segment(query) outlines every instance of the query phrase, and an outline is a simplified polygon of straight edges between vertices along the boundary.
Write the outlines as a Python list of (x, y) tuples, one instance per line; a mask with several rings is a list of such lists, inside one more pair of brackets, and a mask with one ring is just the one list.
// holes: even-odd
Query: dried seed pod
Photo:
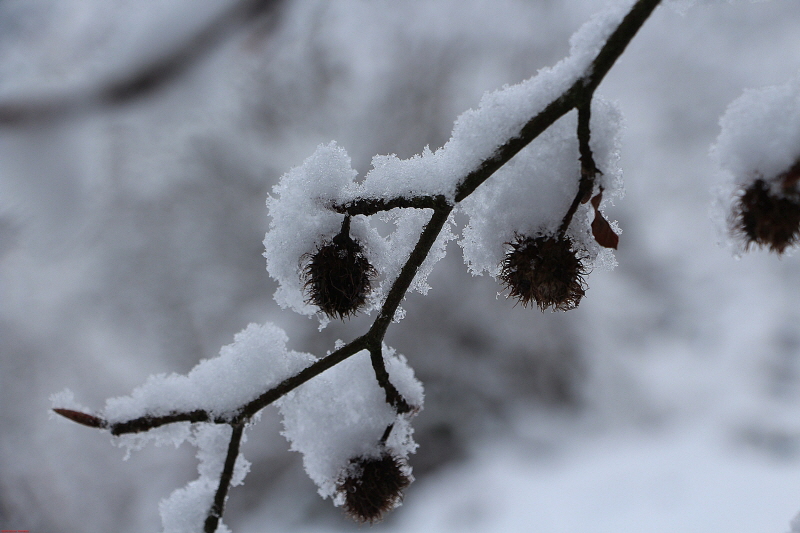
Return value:
[(746, 248), (754, 245), (766, 247), (780, 255), (787, 248), (800, 241), (800, 197), (793, 186), (787, 188), (785, 179), (780, 193), (775, 193), (763, 179), (756, 179), (738, 198), (734, 207), (733, 218), (733, 233), (739, 235), (744, 239)]
[(343, 319), (353, 315), (364, 305), (376, 272), (364, 255), (361, 245), (349, 236), (350, 218), (345, 216), (341, 232), (333, 238), (331, 242), (322, 245), (313, 254), (309, 254), (307, 263), (303, 269), (304, 287), (307, 294), (306, 302), (318, 306), (323, 313), (332, 318)]
[(409, 486), (413, 479), (410, 475), (408, 466), (400, 459), (385, 451), (377, 458), (366, 458), (360, 457), (352, 460), (346, 474), (337, 486), (338, 492), (344, 496), (344, 510), (350, 517), (359, 522), (368, 522), (373, 523), (381, 520), (384, 514), (400, 505), (403, 497), (403, 490)]
[(516, 297), (525, 307), (534, 302), (543, 311), (549, 307), (565, 311), (576, 308), (585, 293), (585, 285), (583, 277), (586, 273), (582, 260), (573, 249), (571, 240), (565, 237), (529, 237), (517, 235), (514, 241), (508, 244), (512, 247), (507, 253), (501, 267), (500, 278), (509, 292), (509, 297)]

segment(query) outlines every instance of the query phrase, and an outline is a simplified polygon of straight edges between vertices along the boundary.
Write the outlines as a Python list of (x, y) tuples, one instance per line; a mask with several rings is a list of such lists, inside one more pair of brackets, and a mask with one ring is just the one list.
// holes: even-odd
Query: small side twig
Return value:
[(248, 420), (262, 409), (271, 404), (279, 398), (330, 368), (340, 363), (358, 352), (369, 348), (369, 339), (365, 335), (354, 340), (304, 369), (297, 374), (286, 379), (278, 385), (265, 392), (255, 399), (243, 406), (238, 415), (234, 418), (233, 422), (238, 423)]
[(210, 509), (204, 524), (204, 533), (215, 533), (224, 510), (225, 503), (228, 491), (233, 477), (236, 460), (239, 454), (239, 449), (243, 434), (244, 424), (236, 424), (232, 426), (232, 432), (224, 465), (220, 478), (214, 501)]
[(212, 416), (207, 412), (203, 410), (197, 410), (189, 412), (176, 412), (161, 416), (153, 416), (147, 415), (123, 422), (113, 423), (108, 426), (112, 435), (117, 436), (125, 434), (144, 432), (165, 425), (178, 422), (189, 422), (193, 423), (200, 422), (227, 423), (231, 421), (221, 418), (216, 418)]
[(591, 118), (591, 100), (590, 100), (578, 107), (577, 137), (579, 142), (579, 158), (581, 165), (581, 181), (593, 181), (596, 175), (601, 173), (597, 167), (593, 158), (593, 154), (590, 146), (591, 134), (590, 122)]
[(386, 402), (394, 408), (398, 414), (411, 412), (413, 408), (391, 382), (388, 372), (386, 369), (381, 346), (373, 346), (369, 348), (372, 366), (379, 385), (385, 390)]
[(369, 198), (357, 199), (342, 205), (332, 205), (331, 209), (337, 212), (353, 216), (358, 215), (371, 215), (397, 208), (434, 209), (439, 209), (447, 207), (450, 205), (443, 195), (428, 196), (400, 197), (385, 199), (377, 199)]
[(591, 111), (591, 99), (578, 107), (578, 113), (577, 136), (579, 144), (580, 176), (578, 191), (562, 221), (558, 234), (562, 237), (566, 232), (580, 204), (587, 203), (591, 198), (594, 186), (595, 178), (600, 172), (595, 163), (590, 146), (591, 131), (590, 127)]
[(386, 443), (394, 427), (394, 423), (388, 425), (385, 430), (379, 442), (380, 442), (381, 446), (385, 446)]

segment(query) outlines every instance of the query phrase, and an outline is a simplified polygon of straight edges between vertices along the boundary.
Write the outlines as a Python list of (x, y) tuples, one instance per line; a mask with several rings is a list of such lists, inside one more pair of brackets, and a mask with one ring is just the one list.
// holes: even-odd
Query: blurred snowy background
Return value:
[[(360, 318), (317, 332), (317, 322), (277, 308), (261, 254), (267, 224), (265, 198), (278, 177), (331, 139), (346, 148), (362, 175), (374, 154), (395, 153), (403, 158), (446, 142), (456, 115), (476, 105), (483, 92), (523, 80), (567, 54), (569, 36), (604, 3), (600, 0), (271, 1), (171, 0), (5, 0), (0, 3), (0, 527), (39, 533), (159, 531), (158, 501), (197, 475), (193, 448), (146, 448), (126, 462), (105, 434), (48, 417), (49, 395), (68, 386), (82, 404), (100, 408), (107, 397), (125, 395), (152, 373), (184, 371), (213, 355), (250, 322), (274, 321), (289, 332), (290, 348), (324, 354), (337, 338), (352, 339), (368, 324)], [(540, 313), (495, 296), (500, 288), (489, 278), (471, 278), (455, 245), (430, 278), (430, 295), (408, 297), (406, 320), (392, 327), (386, 341), (407, 357), (426, 387), (426, 408), (415, 421), (420, 450), (411, 458), (417, 479), (402, 506), (374, 531), (621, 532), (785, 532), (800, 509), (800, 264), (756, 251), (737, 260), (721, 242), (712, 191), (721, 176), (707, 154), (719, 131), (717, 120), (743, 89), (786, 82), (800, 70), (800, 2), (792, 0), (759, 3), (706, 1), (684, 13), (662, 7), (656, 11), (599, 89), (603, 97), (618, 101), (627, 120), (622, 156), (627, 195), (606, 213), (624, 228), (616, 270), (590, 274), (587, 298), (572, 313)], [(275, 411), (268, 408), (242, 448), (253, 467), (243, 486), (232, 490), (225, 521), (236, 533), (272, 531), (351, 531), (360, 529), (320, 497), (282, 436)]]

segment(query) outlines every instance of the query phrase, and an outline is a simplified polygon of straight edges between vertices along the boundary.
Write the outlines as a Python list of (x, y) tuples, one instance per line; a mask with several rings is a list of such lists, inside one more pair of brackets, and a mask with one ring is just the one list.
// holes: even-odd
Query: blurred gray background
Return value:
[[(159, 531), (158, 501), (197, 475), (193, 448), (146, 448), (125, 462), (106, 434), (48, 417), (49, 395), (69, 387), (83, 404), (100, 409), (107, 397), (125, 395), (153, 373), (186, 372), (201, 359), (212, 357), (250, 322), (274, 321), (289, 332), (291, 348), (323, 355), (338, 338), (349, 340), (367, 328), (368, 316), (317, 331), (317, 322), (278, 308), (271, 297), (276, 285), (266, 275), (261, 243), (268, 224), (264, 200), (278, 178), (330, 139), (345, 147), (362, 175), (375, 154), (411, 155), (446, 143), (456, 115), (477, 104), (483, 92), (520, 81), (567, 55), (569, 36), (604, 4), (601, 0), (335, 0), (117, 0), (3, 0), (0, 4), (0, 527), (42, 533)], [(737, 512), (752, 517), (763, 531), (784, 531), (800, 507), (800, 271), (796, 256), (780, 259), (758, 251), (736, 260), (715, 225), (725, 214), (713, 205), (713, 189), (721, 178), (708, 155), (726, 106), (746, 88), (787, 82), (800, 70), (800, 3), (794, 0), (759, 3), (704, 1), (684, 13), (661, 7), (599, 88), (603, 97), (619, 102), (627, 121), (622, 154), (627, 196), (606, 212), (624, 228), (615, 271), (591, 273), (586, 300), (572, 313), (541, 313), (504, 300), (495, 281), (468, 275), (456, 244), (432, 274), (430, 295), (408, 297), (406, 319), (391, 328), (386, 342), (405, 355), (426, 387), (426, 405), (415, 424), (420, 449), (412, 461), (417, 479), (401, 508), (375, 530), (418, 531), (632, 531), (754, 530)], [(298, 455), (288, 452), (275, 412), (268, 408), (242, 448), (253, 467), (243, 486), (232, 490), (225, 521), (235, 532), (356, 530), (307, 480)], [(706, 478), (695, 473), (711, 461), (716, 469)], [(693, 496), (719, 493), (716, 504)], [(495, 485), (487, 472), (503, 473)]]

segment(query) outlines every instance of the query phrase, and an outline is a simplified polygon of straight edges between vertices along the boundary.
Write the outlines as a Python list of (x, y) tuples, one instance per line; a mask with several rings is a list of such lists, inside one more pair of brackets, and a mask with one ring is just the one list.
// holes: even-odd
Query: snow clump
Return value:
[[(291, 449), (302, 453), (306, 472), (318, 487), (318, 491), (323, 498), (331, 497), (337, 507), (345, 504), (345, 495), (338, 492), (337, 486), (348, 473), (353, 460), (380, 458), (387, 450), (396, 458), (404, 460), (418, 447), (412, 437), (413, 430), (410, 425), (410, 417), (423, 406), (423, 387), (415, 377), (405, 358), (384, 345), (383, 357), (391, 382), (403, 397), (415, 410), (411, 413), (399, 415), (393, 407), (386, 402), (386, 394), (376, 380), (369, 353), (363, 350), (289, 393), (276, 402), (283, 417), (284, 435), (291, 444)], [(384, 435), (391, 426), (389, 436)]]

